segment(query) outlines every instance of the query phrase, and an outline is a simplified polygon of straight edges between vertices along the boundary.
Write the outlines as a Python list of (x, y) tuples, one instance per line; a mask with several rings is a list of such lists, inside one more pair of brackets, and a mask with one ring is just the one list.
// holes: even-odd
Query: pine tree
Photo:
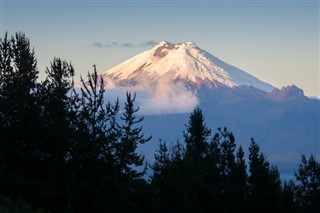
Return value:
[(298, 170), (295, 174), (296, 179), (298, 183), (297, 188), (298, 186), (298, 201), (304, 212), (320, 212), (320, 206), (319, 202), (320, 198), (320, 163), (317, 162), (315, 156), (313, 155), (310, 156), (309, 159), (303, 154), (301, 158), (301, 163)]
[(297, 194), (297, 187), (294, 181), (290, 180), (289, 182), (285, 181), (283, 185), (281, 200), (282, 212), (286, 211), (289, 212), (296, 213), (301, 212), (301, 208), (298, 203)]
[[(241, 199), (245, 199), (246, 181), (246, 167), (243, 156), (244, 154), (241, 146), (238, 153), (239, 154), (238, 159), (235, 155), (235, 150), (236, 146), (235, 142), (235, 138), (232, 132), (225, 127), (223, 128), (218, 128), (218, 130), (215, 134), (213, 138), (210, 146), (211, 150), (211, 156), (212, 162), (208, 161), (207, 163), (215, 165), (210, 167), (216, 173), (211, 177), (217, 181), (214, 184), (213, 190), (215, 190), (216, 204), (222, 212), (231, 212), (238, 211), (244, 206), (244, 202), (241, 202)], [(227, 204), (232, 203), (232, 206)]]
[(28, 192), (34, 190), (38, 183), (37, 179), (39, 174), (39, 162), (42, 156), (39, 143), (38, 124), (40, 119), (38, 102), (36, 94), (38, 85), (36, 81), (38, 77), (37, 63), (34, 51), (30, 46), (30, 42), (23, 33), (17, 33), (9, 39), (7, 33), (0, 43), (0, 106), (0, 156), (2, 165), (0, 171), (2, 175), (0, 186), (1, 194), (6, 194), (13, 197), (18, 196), (31, 200), (32, 198)]
[[(82, 83), (81, 94), (75, 94), (73, 105), (71, 111), (74, 118), (71, 123), (74, 130), (72, 141), (67, 158), (67, 164), (69, 169), (68, 174), (68, 184), (70, 188), (70, 197), (72, 207), (76, 211), (96, 212), (97, 211), (117, 211), (113, 208), (122, 201), (119, 197), (119, 189), (118, 185), (119, 173), (116, 169), (115, 152), (115, 144), (119, 136), (116, 130), (115, 117), (119, 110), (119, 103), (116, 101), (114, 105), (105, 102), (104, 97), (104, 83), (102, 77), (97, 74), (96, 68), (94, 65), (94, 72), (88, 75), (88, 80), (85, 81), (81, 78)], [(115, 131), (117, 134), (110, 133)]]
[(249, 149), (249, 169), (250, 175), (248, 180), (249, 186), (249, 192), (248, 205), (252, 212), (278, 212), (280, 208), (279, 207), (280, 194), (281, 190), (281, 185), (279, 173), (278, 169), (275, 167), (270, 167), (269, 163), (264, 155), (260, 153), (260, 149), (258, 145), (252, 137)]
[(151, 140), (151, 136), (145, 137), (142, 131), (142, 127), (135, 127), (143, 121), (143, 117), (137, 118), (135, 114), (139, 111), (139, 107), (135, 108), (134, 103), (136, 95), (132, 97), (131, 93), (127, 92), (126, 95), (126, 100), (123, 114), (121, 119), (124, 123), (120, 127), (121, 132), (121, 136), (120, 140), (116, 146), (116, 153), (118, 165), (122, 173), (131, 180), (142, 176), (144, 172), (138, 172), (132, 167), (139, 167), (143, 165), (144, 160), (144, 156), (137, 153), (138, 145), (143, 144)]
[(187, 127), (187, 131), (183, 133), (186, 145), (186, 158), (187, 158), (193, 161), (199, 161), (199, 160), (204, 158), (207, 150), (208, 142), (208, 137), (210, 136), (211, 132), (206, 126), (204, 122), (204, 116), (201, 109), (197, 108), (195, 109), (194, 109), (189, 118), (189, 123), (185, 126)]
[(169, 150), (165, 142), (162, 142), (160, 139), (159, 146), (159, 150), (157, 150), (154, 156), (155, 157), (155, 161), (153, 165), (151, 167), (153, 171), (153, 175), (152, 180), (155, 181), (160, 178), (166, 178), (166, 177), (168, 174), (168, 170), (171, 162)]
[(231, 193), (233, 205), (233, 210), (236, 211), (241, 212), (245, 212), (246, 208), (246, 204), (248, 197), (248, 176), (246, 170), (247, 167), (246, 164), (244, 156), (244, 152), (241, 145), (240, 147), (239, 145), (236, 156), (236, 164), (234, 170), (233, 168), (232, 176), (231, 181), (232, 179), (232, 193)]
[(70, 111), (72, 103), (71, 104), (70, 92), (73, 87), (73, 82), (74, 70), (72, 65), (55, 57), (50, 67), (46, 69), (47, 78), (41, 85), (37, 94), (40, 100), (38, 104), (41, 106), (41, 121), (39, 134), (41, 135), (41, 148), (43, 155), (42, 163), (40, 170), (42, 174), (43, 193), (40, 197), (42, 205), (47, 205), (47, 208), (62, 208), (66, 206), (66, 188), (65, 184), (66, 180), (66, 161), (73, 135), (73, 130), (71, 126), (71, 118)]
[(165, 142), (160, 141), (159, 148), (155, 154), (155, 162), (151, 167), (153, 171), (153, 177), (152, 175), (151, 185), (153, 189), (155, 198), (157, 205), (157, 212), (177, 212), (181, 211), (184, 203), (183, 196), (187, 189), (185, 179), (189, 178), (185, 174), (186, 167), (184, 155), (184, 149), (182, 145), (178, 142), (175, 144), (168, 147)]
[(74, 146), (70, 154), (72, 159), (75, 159), (79, 157), (84, 158), (111, 160), (110, 157), (114, 151), (113, 148), (116, 138), (110, 138), (111, 134), (110, 132), (115, 128), (115, 118), (119, 110), (119, 104), (117, 100), (114, 105), (105, 102), (104, 97), (105, 91), (103, 78), (97, 74), (95, 65), (93, 74), (88, 73), (88, 80), (86, 81), (81, 78), (82, 86), (80, 95), (76, 94), (73, 108), (76, 112), (76, 120), (73, 124), (76, 131), (76, 136)]

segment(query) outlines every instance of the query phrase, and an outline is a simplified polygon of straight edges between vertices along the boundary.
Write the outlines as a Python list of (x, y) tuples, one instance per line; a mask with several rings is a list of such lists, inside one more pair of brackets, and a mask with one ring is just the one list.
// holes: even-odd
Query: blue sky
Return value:
[(71, 61), (76, 70), (78, 80), (80, 75), (85, 76), (87, 72), (92, 70), (92, 65), (96, 64), (100, 73), (147, 49), (151, 48), (153, 43), (164, 40), (175, 43), (193, 41), (200, 47), (226, 62), (238, 67), (259, 78), (279, 88), (283, 86), (294, 84), (303, 89), (307, 95), (320, 97), (319, 56), (319, 1), (219, 1), (116, 1), (45, 0), (37, 1), (29, 1), (1, 0), (1, 38), (5, 32), (12, 34), (18, 31), (25, 32), (36, 52), (41, 78), (44, 78), (44, 70), (50, 63), (55, 56)]

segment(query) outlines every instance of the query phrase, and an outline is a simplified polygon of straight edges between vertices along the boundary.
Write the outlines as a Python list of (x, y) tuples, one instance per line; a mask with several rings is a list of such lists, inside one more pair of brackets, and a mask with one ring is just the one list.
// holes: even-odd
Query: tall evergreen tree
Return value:
[(49, 208), (62, 208), (66, 206), (66, 176), (66, 161), (73, 135), (73, 130), (71, 126), (71, 118), (70, 111), (72, 103), (71, 104), (70, 92), (73, 87), (73, 82), (74, 70), (72, 65), (55, 57), (50, 67), (46, 69), (47, 78), (41, 85), (37, 94), (40, 99), (38, 103), (41, 107), (41, 120), (39, 133), (41, 136), (41, 150), (43, 154), (41, 167), (40, 170), (42, 173), (43, 193), (40, 197), (41, 203)]
[(186, 157), (189, 159), (194, 160), (196, 161), (204, 158), (207, 150), (208, 140), (209, 135), (210, 137), (211, 131), (211, 130), (207, 128), (204, 122), (204, 116), (201, 109), (197, 108), (195, 109), (194, 109), (189, 118), (189, 123), (185, 126), (187, 127), (187, 131), (183, 133), (186, 145)]
[(249, 149), (249, 169), (250, 175), (248, 180), (249, 184), (249, 196), (248, 200), (249, 208), (253, 212), (279, 212), (279, 203), (281, 188), (281, 184), (280, 180), (279, 173), (276, 167), (270, 167), (269, 163), (264, 155), (260, 153), (260, 149), (258, 145), (252, 137)]
[(42, 156), (39, 146), (39, 138), (37, 125), (40, 119), (38, 102), (36, 94), (37, 86), (36, 80), (38, 76), (37, 63), (34, 52), (30, 46), (30, 42), (23, 33), (17, 33), (9, 39), (7, 33), (0, 43), (0, 60), (0, 126), (0, 155), (2, 167), (0, 172), (2, 175), (0, 186), (2, 193), (11, 196), (20, 196), (29, 200), (33, 199), (28, 192), (35, 189), (38, 184), (37, 181), (39, 173), (39, 162)]
[(239, 147), (236, 154), (236, 163), (231, 174), (231, 180), (232, 184), (229, 184), (232, 186), (230, 195), (231, 197), (231, 202), (233, 203), (232, 208), (233, 211), (241, 212), (245, 212), (247, 207), (246, 206), (247, 201), (248, 197), (248, 176), (246, 170), (247, 167), (246, 164), (244, 156), (244, 152), (241, 145)]
[(304, 212), (320, 212), (320, 202), (319, 204), (320, 196), (320, 163), (316, 161), (315, 155), (311, 155), (309, 159), (303, 154), (301, 158), (301, 163), (298, 170), (295, 174), (296, 179), (298, 183), (297, 187), (298, 187), (297, 194), (298, 192), (298, 201)]
[(140, 108), (134, 106), (134, 103), (136, 95), (132, 96), (128, 91), (126, 94), (126, 100), (123, 114), (121, 118), (123, 123), (120, 127), (121, 133), (121, 137), (119, 141), (116, 146), (116, 153), (118, 165), (120, 169), (123, 174), (130, 179), (133, 179), (141, 177), (143, 173), (137, 171), (132, 167), (138, 167), (143, 165), (144, 158), (145, 157), (137, 153), (138, 145), (143, 144), (151, 140), (151, 136), (147, 137), (146, 138), (142, 132), (142, 127), (136, 127), (139, 123), (143, 121), (143, 117), (137, 118), (136, 114)]
[(155, 195), (155, 199), (157, 202), (157, 212), (178, 212), (183, 210), (183, 206), (185, 206), (184, 194), (186, 193), (187, 189), (185, 184), (188, 177), (185, 172), (186, 168), (185, 160), (184, 155), (184, 149), (182, 145), (178, 142), (172, 146), (168, 147), (165, 142), (160, 141), (159, 145), (159, 149), (155, 154), (155, 163), (151, 166), (153, 173), (151, 184)]
[(69, 168), (68, 182), (71, 189), (71, 202), (75, 211), (115, 211), (113, 208), (117, 202), (117, 192), (112, 192), (117, 185), (118, 173), (115, 167), (115, 143), (117, 138), (109, 134), (114, 125), (115, 117), (119, 110), (119, 105), (117, 101), (114, 105), (104, 102), (104, 83), (102, 77), (97, 74), (96, 68), (94, 65), (94, 72), (88, 75), (88, 80), (84, 81), (81, 77), (82, 84), (81, 93), (76, 95), (72, 111), (76, 112), (75, 119), (71, 124), (75, 131), (69, 151), (67, 164)]
[(282, 212), (286, 211), (288, 212), (297, 213), (302, 212), (301, 206), (299, 206), (297, 195), (297, 188), (296, 183), (292, 180), (288, 181), (285, 181), (283, 185), (281, 200), (281, 206)]
[[(214, 171), (212, 178), (217, 181), (214, 182), (215, 187), (211, 190), (215, 191), (216, 203), (221, 212), (232, 212), (240, 210), (240, 207), (244, 206), (244, 202), (240, 200), (245, 197), (246, 181), (246, 167), (243, 156), (244, 154), (241, 146), (238, 153), (239, 154), (238, 159), (235, 154), (235, 150), (236, 146), (235, 142), (235, 138), (232, 132), (225, 127), (223, 128), (218, 128), (218, 130), (215, 134), (211, 142), (210, 147), (210, 153), (209, 155), (212, 161), (207, 163), (215, 165), (211, 167), (212, 172)], [(228, 205), (228, 203), (232, 203), (234, 205)], [(243, 196), (240, 198), (238, 197)]]

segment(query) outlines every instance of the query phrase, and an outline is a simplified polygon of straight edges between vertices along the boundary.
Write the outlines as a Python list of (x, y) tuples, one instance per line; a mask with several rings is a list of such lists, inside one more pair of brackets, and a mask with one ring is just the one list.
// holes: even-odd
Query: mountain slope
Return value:
[(169, 79), (174, 82), (181, 81), (187, 86), (198, 88), (204, 85), (210, 88), (215, 88), (223, 86), (234, 87), (244, 85), (254, 86), (255, 87), (265, 91), (270, 91), (274, 88), (270, 84), (266, 83), (247, 73), (222, 61), (209, 53), (201, 49), (191, 42), (174, 44), (164, 41), (152, 48), (102, 73), (102, 76), (106, 79), (114, 81), (117, 86), (133, 86), (142, 85), (146, 82), (156, 82), (158, 79), (163, 78)]

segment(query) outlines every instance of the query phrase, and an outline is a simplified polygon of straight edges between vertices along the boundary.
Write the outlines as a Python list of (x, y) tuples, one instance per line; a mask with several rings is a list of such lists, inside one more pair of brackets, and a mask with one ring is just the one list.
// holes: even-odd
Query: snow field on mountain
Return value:
[(274, 87), (264, 82), (233, 66), (229, 65), (215, 57), (209, 53), (201, 49), (191, 42), (174, 44), (163, 41), (154, 47), (118, 65), (101, 74), (106, 78), (114, 79), (115, 84), (123, 86), (130, 85), (133, 81), (143, 86), (145, 78), (140, 76), (147, 76), (147, 80), (152, 81), (156, 81), (163, 76), (168, 76), (173, 82), (178, 80), (196, 85), (198, 87), (205, 85), (212, 87), (222, 86), (233, 87), (244, 85), (254, 86), (262, 90), (269, 91)]

